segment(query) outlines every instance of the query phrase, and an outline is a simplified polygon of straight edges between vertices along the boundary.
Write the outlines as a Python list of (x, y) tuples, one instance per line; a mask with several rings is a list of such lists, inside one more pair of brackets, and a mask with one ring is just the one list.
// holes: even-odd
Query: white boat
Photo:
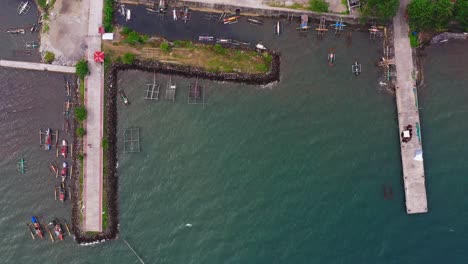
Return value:
[(23, 29), (9, 29), (11, 30), (7, 30), (6, 33), (13, 34), (25, 34), (25, 30)]
[(27, 1), (25, 2), (21, 2), (21, 3), (18, 9), (19, 11), (19, 15), (26, 13), (29, 8), (29, 2)]
[(129, 21), (131, 17), (131, 10), (129, 9), (125, 10), (127, 11), (126, 14), (126, 21)]
[(177, 21), (177, 11), (174, 7), (173, 12), (173, 20), (176, 21)]
[(280, 21), (278, 20), (275, 27), (275, 31), (276, 35), (280, 35), (281, 25), (280, 26)]
[(259, 50), (266, 50), (266, 47), (262, 44), (258, 43), (255, 47)]

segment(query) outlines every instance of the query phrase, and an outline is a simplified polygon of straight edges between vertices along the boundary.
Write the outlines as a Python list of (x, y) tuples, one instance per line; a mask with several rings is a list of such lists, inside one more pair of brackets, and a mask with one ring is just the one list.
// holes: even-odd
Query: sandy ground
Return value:
[(86, 41), (88, 29), (89, 1), (73, 0), (57, 0), (52, 11), (51, 12), (48, 20), (43, 23), (49, 24), (49, 33), (41, 33), (41, 43), (40, 50), (42, 54), (46, 51), (51, 51), (55, 54), (56, 58), (55, 64), (72, 66), (80, 59), (84, 57), (86, 48)]

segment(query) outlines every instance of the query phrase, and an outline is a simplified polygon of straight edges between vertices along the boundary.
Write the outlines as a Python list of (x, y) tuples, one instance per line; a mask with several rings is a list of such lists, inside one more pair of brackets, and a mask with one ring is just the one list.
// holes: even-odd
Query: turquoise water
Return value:
[[(419, 89), (429, 208), (429, 214), (408, 216), (405, 212), (395, 104), (394, 96), (378, 87), (380, 72), (374, 65), (380, 55), (380, 43), (369, 42), (367, 34), (353, 33), (353, 46), (346, 49), (345, 39), (329, 36), (319, 43), (312, 34), (304, 38), (291, 29), (278, 38), (268, 31), (246, 31), (246, 38), (265, 38), (265, 45), (282, 51), (281, 82), (264, 87), (199, 80), (208, 93), (205, 107), (187, 104), (187, 86), (196, 80), (172, 77), (178, 86), (176, 102), (144, 100), (144, 85), (153, 80), (153, 74), (130, 71), (119, 74), (119, 88), (124, 89), (133, 104), (127, 107), (119, 105), (119, 161), (120, 239), (92, 247), (79, 247), (69, 239), (61, 244), (31, 240), (23, 224), (34, 210), (45, 216), (70, 213), (54, 201), (48, 188), (55, 183), (41, 164), (49, 159), (42, 150), (28, 148), (35, 142), (37, 127), (59, 125), (61, 120), (61, 96), (26, 97), (41, 87), (62, 91), (62, 77), (32, 73), (25, 80), (35, 80), (35, 87), (27, 82), (14, 86), (22, 71), (1, 75), (1, 91), (11, 91), (1, 96), (2, 110), (11, 107), (20, 110), (30, 105), (37, 109), (15, 118), (12, 114), (3, 115), (2, 131), (25, 128), (23, 133), (7, 133), (2, 144), (1, 175), (1, 216), (0, 263), (138, 263), (137, 259), (121, 240), (126, 239), (146, 263), (464, 263), (468, 261), (463, 247), (467, 243), (465, 181), (467, 151), (465, 147), (466, 93), (463, 85), (468, 79), (463, 63), (468, 57), (459, 52), (466, 49), (466, 42), (455, 42), (429, 48), (425, 63), (425, 86)], [(141, 153), (123, 154), (123, 130), (128, 127), (139, 127), (141, 134)], [(21, 153), (31, 157), (33, 186), (27, 179), (14, 177), (16, 158)], [(337, 48), (337, 62), (334, 68), (327, 67), (326, 54), (330, 47)], [(351, 63), (358, 57), (363, 66), (363, 74), (357, 78), (351, 74)], [(384, 200), (383, 183), (393, 186), (393, 200)], [(163, 96), (168, 76), (156, 75)], [(7, 100), (19, 86), (23, 92), (14, 100)], [(11, 148), (18, 148), (12, 156)], [(56, 82), (45, 82), (53, 77)]]

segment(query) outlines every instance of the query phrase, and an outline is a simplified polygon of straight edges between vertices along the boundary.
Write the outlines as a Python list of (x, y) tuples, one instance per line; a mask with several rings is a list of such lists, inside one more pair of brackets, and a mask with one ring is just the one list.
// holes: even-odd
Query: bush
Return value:
[(47, 0), (39, 0), (37, 1), (39, 6), (43, 9), (46, 10), (47, 6)]
[(46, 63), (51, 64), (55, 59), (55, 54), (53, 52), (47, 51), (45, 54), (44, 59)]
[(441, 30), (445, 28), (448, 24), (453, 13), (453, 6), (449, 0), (440, 0), (436, 1), (428, 0), (413, 0), (408, 6), (408, 13), (410, 25), (411, 29), (415, 31), (423, 31), (432, 29)]
[(105, 29), (106, 32), (112, 32), (113, 30), (113, 26), (114, 6), (114, 0), (105, 0), (104, 5), (104, 12), (103, 25)]
[(133, 31), (129, 28), (130, 27), (124, 26), (122, 29), (122, 35), (126, 35), (125, 36), (129, 34), (129, 33)]
[(50, 29), (49, 25), (46, 23), (44, 23), (42, 29), (43, 33), (47, 33)]
[(125, 53), (122, 58), (123, 59), (121, 59), (123, 63), (129, 65), (133, 64), (133, 63), (135, 59), (135, 55), (131, 53)]
[(170, 52), (171, 48), (168, 42), (164, 42), (160, 44), (160, 48), (162, 51), (167, 53)]
[(396, 13), (399, 5), (399, 0), (387, 0), (383, 1), (379, 0), (369, 0), (363, 5), (362, 9), (362, 13), (364, 17), (372, 16), (379, 17), (382, 21), (387, 21), (393, 17)]
[(309, 9), (316, 12), (328, 12), (328, 10), (329, 4), (323, 0), (310, 0), (309, 3)]
[(105, 150), (107, 150), (109, 146), (108, 140), (107, 139), (103, 139), (102, 142), (102, 148)]
[(131, 31), (127, 36), (126, 35), (125, 42), (131, 45), (134, 45), (139, 43), (143, 43), (143, 40), (141, 36), (135, 31)]
[(77, 155), (78, 159), (78, 160), (83, 161), (84, 159), (83, 153), (82, 155), (81, 153)]
[(222, 55), (226, 54), (227, 50), (227, 49), (223, 47), (219, 44), (215, 44), (213, 47), (213, 51), (217, 54)]
[(468, 30), (468, 0), (459, 0), (455, 3), (454, 8), (454, 12), (456, 19), (467, 32)]
[(87, 116), (87, 112), (85, 108), (83, 107), (79, 107), (75, 108), (75, 115), (76, 119), (80, 122), (84, 122), (82, 121), (86, 120)]
[(77, 63), (75, 67), (76, 69), (76, 75), (82, 79), (88, 74), (89, 74), (89, 70), (87, 61), (83, 59)]
[(410, 40), (410, 44), (412, 48), (416, 48), (418, 45), (418, 39), (416, 35), (412, 34), (409, 35)]
[(76, 131), (76, 135), (79, 137), (83, 137), (85, 134), (85, 129), (81, 126), (77, 128)]

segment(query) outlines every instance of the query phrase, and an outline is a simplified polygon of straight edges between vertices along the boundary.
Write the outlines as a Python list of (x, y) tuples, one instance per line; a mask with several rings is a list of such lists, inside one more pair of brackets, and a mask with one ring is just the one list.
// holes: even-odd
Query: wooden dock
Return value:
[[(397, 15), (394, 18), (394, 32), (395, 62), (397, 74), (396, 99), (397, 105), (402, 164), (406, 204), (406, 210), (408, 214), (424, 213), (428, 212), (425, 182), (425, 176), (423, 159), (421, 129), (418, 104), (412, 53), (408, 36), (409, 28), (404, 16), (405, 10), (409, 0), (401, 0)], [(405, 142), (402, 140), (405, 135), (408, 136), (408, 124), (412, 127), (411, 137)]]

